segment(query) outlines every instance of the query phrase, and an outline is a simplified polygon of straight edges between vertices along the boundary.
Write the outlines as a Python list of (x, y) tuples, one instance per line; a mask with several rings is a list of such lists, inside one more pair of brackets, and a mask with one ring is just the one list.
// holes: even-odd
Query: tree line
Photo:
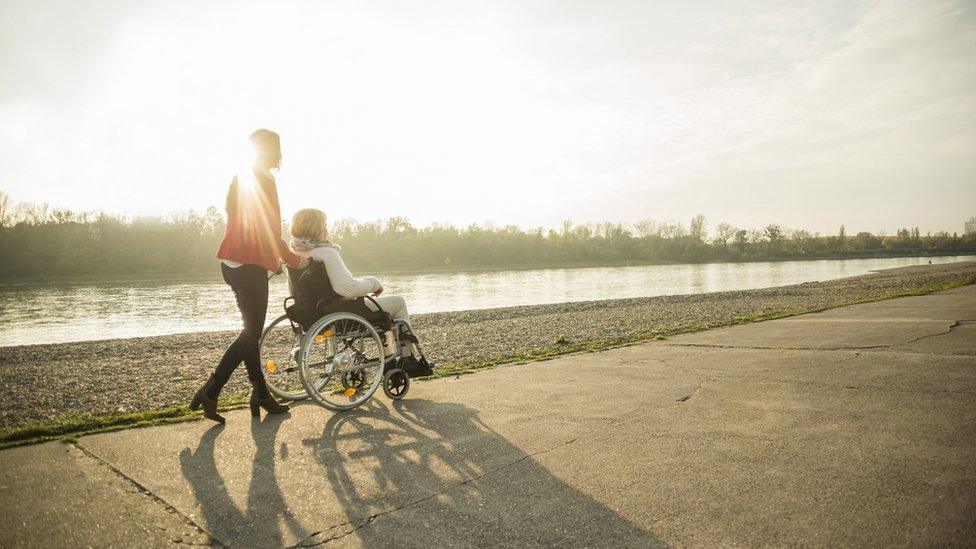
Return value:
[[(860, 232), (849, 236), (842, 225), (836, 234), (827, 236), (772, 224), (760, 229), (737, 227), (719, 222), (711, 232), (706, 217), (698, 215), (686, 225), (672, 221), (641, 220), (631, 225), (616, 223), (575, 224), (567, 220), (559, 229), (524, 229), (511, 225), (473, 224), (462, 228), (437, 223), (420, 229), (402, 217), (366, 222), (344, 219), (330, 224), (331, 238), (343, 247), (343, 257), (352, 270), (429, 270), (437, 268), (492, 268), (622, 262), (694, 262), (834, 258), (918, 254), (976, 253), (976, 234), (960, 235), (943, 232), (922, 235), (917, 228), (900, 229), (893, 235)], [(216, 272), (214, 254), (225, 229), (223, 214), (213, 206), (202, 213), (184, 212), (162, 217), (126, 217), (101, 213), (74, 212), (32, 203), (11, 204), (8, 196), (0, 192), (0, 277), (160, 274), (199, 274)]]

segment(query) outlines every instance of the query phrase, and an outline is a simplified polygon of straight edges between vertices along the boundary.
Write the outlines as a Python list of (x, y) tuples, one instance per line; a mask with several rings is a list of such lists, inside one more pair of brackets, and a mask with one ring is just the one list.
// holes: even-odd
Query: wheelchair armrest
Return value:
[(368, 296), (364, 296), (364, 299), (367, 299), (373, 303), (377, 308), (378, 312), (386, 313), (386, 312), (375, 299), (371, 296), (366, 295)]
[[(318, 300), (315, 306), (316, 310), (323, 310), (323, 308), (332, 304), (336, 300), (328, 298), (323, 298)], [(375, 299), (370, 296), (364, 296), (358, 299), (370, 300), (377, 308), (377, 312), (387, 314), (386, 312)]]

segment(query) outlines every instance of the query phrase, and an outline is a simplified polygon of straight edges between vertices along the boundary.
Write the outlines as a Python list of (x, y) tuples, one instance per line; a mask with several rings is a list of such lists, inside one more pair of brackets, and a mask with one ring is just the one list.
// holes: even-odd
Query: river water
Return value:
[[(949, 256), (943, 257), (866, 259), (575, 268), (417, 274), (395, 274), (380, 276), (388, 293), (404, 295), (412, 313), (474, 309), (564, 302), (751, 289), (842, 278), (895, 267), (973, 260), (976, 256)], [(231, 290), (219, 280), (174, 281), (170, 280), (119, 280), (78, 283), (0, 283), (0, 346), (4, 346), (146, 336), (188, 332), (238, 329), (239, 318)], [(288, 291), (282, 276), (272, 280), (269, 320), (282, 312), (281, 303)]]

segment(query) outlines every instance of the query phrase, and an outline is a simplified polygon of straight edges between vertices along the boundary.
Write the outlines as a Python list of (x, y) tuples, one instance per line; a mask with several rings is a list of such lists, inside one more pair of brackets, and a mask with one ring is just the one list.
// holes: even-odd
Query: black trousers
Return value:
[(269, 284), (267, 272), (263, 267), (248, 264), (233, 268), (221, 263), (220, 267), (224, 281), (232, 288), (243, 320), (243, 329), (235, 340), (226, 350), (214, 373), (213, 396), (224, 386), (235, 369), (244, 361), (250, 381), (263, 381), (259, 352), (259, 340), (264, 327), (267, 311), (269, 292)]

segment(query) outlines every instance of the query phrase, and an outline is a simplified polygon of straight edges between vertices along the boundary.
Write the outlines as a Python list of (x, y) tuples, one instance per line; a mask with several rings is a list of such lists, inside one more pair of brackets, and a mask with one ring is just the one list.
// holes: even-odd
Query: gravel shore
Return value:
[[(526, 357), (544, 350), (572, 349), (589, 343), (633, 340), (761, 318), (811, 311), (862, 301), (870, 301), (936, 289), (952, 283), (976, 283), (976, 262), (957, 263), (896, 269), (851, 278), (764, 289), (716, 293), (582, 302), (417, 315), (413, 324), (429, 356), (442, 367), (459, 369)], [(127, 339), (0, 348), (0, 430), (28, 423), (65, 417), (128, 412), (187, 402), (212, 369), (236, 333), (210, 332)], [(250, 389), (242, 366), (227, 387), (226, 394), (245, 394)]]

